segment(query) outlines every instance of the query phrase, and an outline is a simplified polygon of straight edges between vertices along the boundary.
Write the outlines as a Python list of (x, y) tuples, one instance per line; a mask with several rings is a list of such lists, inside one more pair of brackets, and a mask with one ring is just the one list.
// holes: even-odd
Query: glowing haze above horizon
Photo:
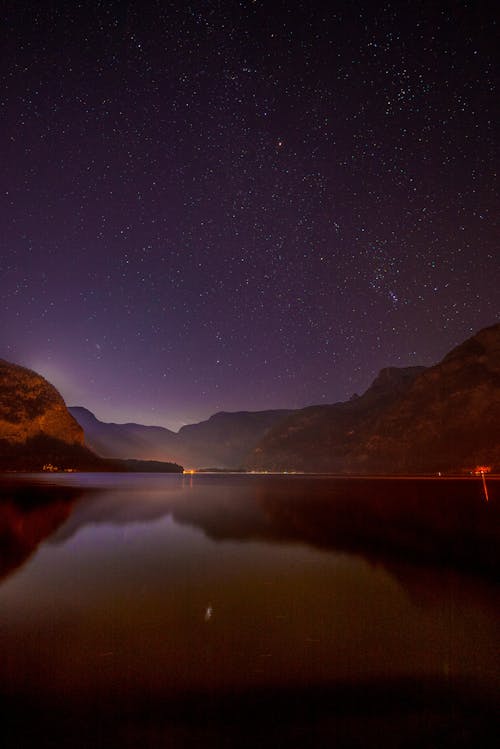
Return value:
[(2, 31), (2, 132), (3, 138), (0, 357), (38, 370), (57, 386), (69, 405), (84, 405), (103, 420), (134, 421), (177, 428), (221, 410), (255, 410), (334, 402), (364, 391), (383, 366), (431, 365), (476, 331), (499, 320), (500, 283), (495, 224), (495, 23), (492, 7), (480, 2), (315, 3), (265, 2), (103, 2), (6, 3)]

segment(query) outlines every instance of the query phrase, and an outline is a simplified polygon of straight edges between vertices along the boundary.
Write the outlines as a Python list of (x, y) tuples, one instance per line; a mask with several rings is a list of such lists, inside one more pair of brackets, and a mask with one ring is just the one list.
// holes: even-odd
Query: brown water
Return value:
[(486, 504), (479, 481), (389, 481), (291, 477), (76, 474), (2, 479), (0, 507), (0, 686), (8, 746), (167, 746), (475, 746), (494, 729), (494, 704), (499, 681), (498, 655), (498, 482), (490, 481), (490, 501)]

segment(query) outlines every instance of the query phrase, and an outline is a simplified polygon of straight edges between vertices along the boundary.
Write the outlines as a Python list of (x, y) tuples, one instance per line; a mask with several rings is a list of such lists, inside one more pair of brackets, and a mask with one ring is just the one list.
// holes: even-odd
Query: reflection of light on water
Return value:
[(488, 492), (485, 475), (484, 471), (481, 472), (482, 477), (483, 487), (486, 500), (487, 501), (489, 501), (489, 497)]
[(483, 489), (486, 501), (489, 501), (489, 497), (485, 474), (491, 472), (491, 466), (477, 466), (474, 472), (476, 475), (480, 475), (482, 479)]

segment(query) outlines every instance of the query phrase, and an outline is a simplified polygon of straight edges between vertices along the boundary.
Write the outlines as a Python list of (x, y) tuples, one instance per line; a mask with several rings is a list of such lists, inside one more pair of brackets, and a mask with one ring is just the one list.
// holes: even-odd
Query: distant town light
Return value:
[(476, 467), (474, 471), (475, 475), (480, 475), (488, 473), (492, 472), (491, 471), (491, 466), (484, 465), (480, 465)]

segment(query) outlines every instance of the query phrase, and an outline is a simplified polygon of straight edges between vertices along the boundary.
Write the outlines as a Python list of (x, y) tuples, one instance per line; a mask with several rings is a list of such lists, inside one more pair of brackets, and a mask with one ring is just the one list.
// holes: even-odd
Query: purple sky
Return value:
[(2, 136), (0, 280), (0, 356), (36, 369), (54, 382), (70, 405), (86, 405), (104, 420), (134, 420), (177, 428), (221, 410), (293, 407), (340, 400), (365, 389), (381, 367), (435, 363), (454, 345), (500, 318), (500, 277), (494, 218), (497, 210), (494, 71), (496, 27), (491, 3), (474, 2), (313, 3), (309, 2), (103, 2), (5, 3), (1, 43)]

